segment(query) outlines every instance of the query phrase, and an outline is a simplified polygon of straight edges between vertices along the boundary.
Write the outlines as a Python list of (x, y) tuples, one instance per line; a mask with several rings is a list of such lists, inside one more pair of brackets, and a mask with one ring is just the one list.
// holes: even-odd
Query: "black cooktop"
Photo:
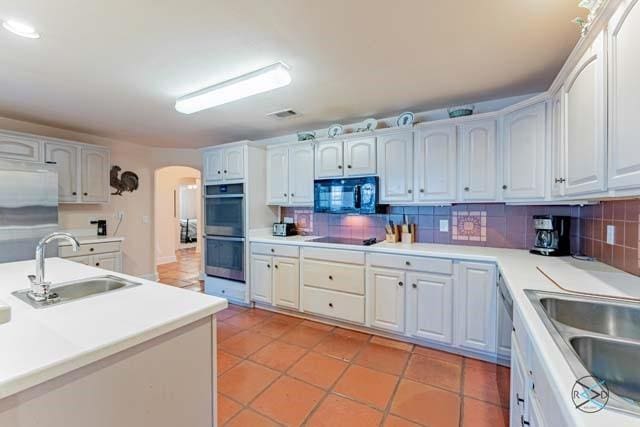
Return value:
[(323, 243), (342, 244), (362, 246), (368, 246), (372, 245), (376, 243), (376, 238), (362, 239), (358, 239), (335, 237), (323, 237), (314, 239), (310, 241), (315, 242)]

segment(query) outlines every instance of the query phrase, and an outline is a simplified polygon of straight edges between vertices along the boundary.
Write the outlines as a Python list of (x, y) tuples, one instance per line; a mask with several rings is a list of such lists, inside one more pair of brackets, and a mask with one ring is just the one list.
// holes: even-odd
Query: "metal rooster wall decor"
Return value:
[(115, 195), (122, 195), (123, 192), (126, 191), (132, 192), (138, 189), (139, 183), (139, 178), (134, 172), (128, 171), (123, 172), (118, 178), (118, 173), (122, 170), (119, 166), (115, 165), (111, 167), (110, 174), (110, 186), (117, 190), (110, 194)]

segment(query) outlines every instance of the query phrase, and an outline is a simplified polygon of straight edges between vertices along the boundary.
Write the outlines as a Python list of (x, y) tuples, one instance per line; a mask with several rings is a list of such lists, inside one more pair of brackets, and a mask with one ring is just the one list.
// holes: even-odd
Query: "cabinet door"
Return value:
[(460, 194), (463, 200), (485, 200), (492, 201), (496, 199), (496, 120), (487, 120), (483, 121), (469, 122), (461, 127), (461, 190)]
[(239, 180), (244, 179), (244, 154), (245, 146), (233, 147), (225, 148), (223, 152), (224, 160), (223, 179), (227, 180)]
[(401, 271), (384, 269), (370, 268), (367, 273), (367, 298), (369, 321), (370, 326), (377, 328), (395, 332), (404, 332), (405, 327), (404, 323), (405, 313), (405, 293), (404, 289), (405, 273)]
[(251, 255), (251, 300), (267, 303), (272, 303), (272, 257), (260, 255)]
[(313, 205), (314, 201), (314, 158), (313, 145), (295, 145), (290, 148), (289, 153), (289, 189), (290, 193), (289, 203), (296, 206)]
[(566, 177), (565, 190), (567, 195), (595, 192), (605, 190), (606, 136), (605, 121), (606, 117), (605, 108), (605, 68), (603, 35), (601, 32), (570, 74), (564, 86), (565, 130), (566, 155), (565, 160)]
[(417, 135), (417, 140), (415, 144), (415, 155), (416, 197), (417, 201), (451, 201), (456, 199), (457, 149), (456, 126), (445, 126), (420, 130)]
[(380, 177), (380, 201), (383, 203), (406, 202), (413, 201), (413, 132), (405, 132), (396, 134), (381, 136), (378, 140), (377, 148), (378, 152), (378, 169)]
[(612, 18), (609, 25), (608, 54), (609, 103), (608, 138), (608, 187), (616, 189), (621, 188), (640, 187), (640, 150), (638, 144), (640, 137), (640, 121), (637, 116), (640, 111), (640, 83), (637, 78), (640, 73), (640, 51), (637, 44), (640, 39), (640, 4), (635, 0), (624, 0)]
[(16, 135), (9, 133), (0, 133), (0, 158), (40, 162), (42, 158), (41, 155), (41, 142), (37, 139), (26, 136)]
[(344, 142), (344, 162), (346, 166), (345, 173), (346, 176), (376, 175), (376, 141), (375, 137), (368, 138), (348, 140)]
[(315, 177), (319, 179), (324, 178), (340, 177), (343, 176), (343, 145), (342, 141), (326, 141), (317, 144), (315, 160)]
[(457, 341), (460, 346), (495, 354), (496, 350), (496, 330), (497, 326), (496, 315), (496, 305), (497, 291), (494, 265), (487, 264), (462, 262), (458, 266), (459, 289), (457, 309), (458, 319), (457, 334)]
[(546, 130), (546, 103), (542, 102), (505, 115), (503, 122), (503, 195), (504, 199), (526, 199), (545, 198), (545, 164)]
[(221, 181), (223, 178), (223, 151), (221, 148), (216, 150), (208, 151), (203, 154), (204, 177), (205, 181), (213, 182), (217, 181)]
[(550, 178), (551, 180), (551, 195), (557, 197), (564, 196), (564, 192), (565, 172), (564, 168), (565, 164), (564, 119), (563, 101), (562, 88), (552, 97), (551, 106), (551, 143), (552, 169)]
[(267, 196), (268, 204), (277, 205), (286, 205), (289, 201), (289, 150), (287, 146), (270, 149), (267, 152)]
[(274, 304), (283, 307), (295, 309), (299, 309), (299, 292), (300, 288), (299, 281), (299, 260), (295, 258), (273, 257), (274, 271), (273, 281), (274, 297)]
[(117, 261), (118, 253), (107, 253), (103, 254), (94, 255), (92, 260), (93, 266), (112, 271), (118, 271), (117, 265)]
[(82, 147), (81, 152), (81, 201), (87, 203), (105, 203), (109, 201), (109, 194), (110, 160), (109, 151), (96, 148), (88, 148)]
[(59, 202), (78, 202), (78, 154), (79, 148), (73, 145), (45, 142), (45, 162), (56, 164), (58, 172), (58, 180)]
[(521, 426), (521, 420), (527, 416), (527, 409), (525, 406), (527, 399), (527, 382), (526, 369), (523, 360), (524, 360), (517, 346), (515, 336), (513, 336), (514, 347), (512, 347), (510, 373), (510, 426)]
[(451, 344), (453, 340), (453, 278), (444, 276), (419, 273), (407, 273), (407, 322), (407, 331), (415, 337)]

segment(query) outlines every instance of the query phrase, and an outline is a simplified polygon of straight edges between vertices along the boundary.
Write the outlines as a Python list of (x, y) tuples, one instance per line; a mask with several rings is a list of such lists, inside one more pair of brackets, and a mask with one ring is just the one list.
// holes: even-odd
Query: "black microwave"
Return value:
[(378, 205), (378, 177), (364, 177), (360, 178), (350, 178), (338, 179), (316, 180), (314, 183), (314, 212), (344, 214), (350, 213), (355, 214), (372, 214), (384, 212), (384, 206)]

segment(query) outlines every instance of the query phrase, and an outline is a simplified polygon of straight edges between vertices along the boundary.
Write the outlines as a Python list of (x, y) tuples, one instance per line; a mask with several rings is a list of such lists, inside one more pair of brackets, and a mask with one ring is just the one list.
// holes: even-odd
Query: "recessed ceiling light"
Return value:
[(288, 66), (280, 62), (271, 65), (249, 73), (215, 85), (185, 96), (177, 100), (175, 104), (175, 109), (180, 112), (185, 114), (189, 114), (247, 97), (268, 91), (288, 85), (291, 81), (291, 77), (288, 70)]
[(35, 39), (40, 38), (40, 34), (31, 26), (22, 22), (17, 21), (13, 20), (2, 21), (2, 26), (7, 30), (15, 34), (23, 37)]

